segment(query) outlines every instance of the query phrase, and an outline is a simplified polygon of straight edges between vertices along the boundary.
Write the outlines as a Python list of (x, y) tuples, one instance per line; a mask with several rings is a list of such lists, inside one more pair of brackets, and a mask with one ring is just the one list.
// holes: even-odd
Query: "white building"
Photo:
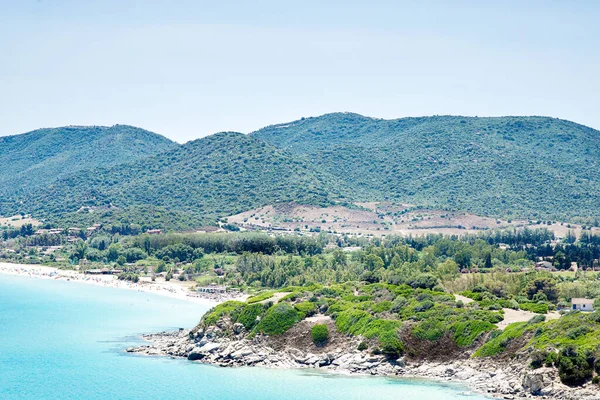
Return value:
[(593, 305), (594, 301), (593, 299), (577, 298), (573, 298), (571, 302), (572, 306), (571, 308), (574, 310), (587, 311), (594, 311), (594, 309)]

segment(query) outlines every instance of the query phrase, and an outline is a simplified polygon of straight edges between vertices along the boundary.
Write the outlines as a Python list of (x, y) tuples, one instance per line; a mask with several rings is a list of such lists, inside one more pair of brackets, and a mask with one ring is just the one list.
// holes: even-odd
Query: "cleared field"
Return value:
[(23, 217), (19, 215), (11, 217), (0, 217), (0, 226), (5, 226), (19, 228), (26, 224), (32, 224), (33, 226), (37, 226), (41, 224), (41, 222), (32, 218), (28, 216)]
[[(544, 227), (554, 232), (557, 237), (564, 237), (570, 231), (579, 236), (582, 227), (576, 225), (556, 223), (550, 225), (530, 223), (530, 221), (520, 220), (506, 221), (477, 215), (465, 212), (421, 209), (408, 204), (370, 203), (356, 203), (356, 209), (340, 206), (321, 208), (290, 203), (286, 204), (270, 205), (228, 217), (228, 221), (246, 229), (293, 231), (328, 231), (340, 233), (367, 234), (379, 236), (392, 234), (407, 235), (421, 235), (433, 233), (440, 233), (448, 235), (461, 235), (478, 232), (485, 229), (530, 227), (535, 228)], [(598, 232), (598, 227), (592, 229)]]
[(571, 279), (575, 278), (576, 274), (579, 274), (580, 277), (593, 278), (597, 276), (598, 272), (590, 271), (585, 271), (581, 270), (577, 272), (571, 271), (558, 271), (550, 272), (554, 275), (560, 276), (566, 279)]

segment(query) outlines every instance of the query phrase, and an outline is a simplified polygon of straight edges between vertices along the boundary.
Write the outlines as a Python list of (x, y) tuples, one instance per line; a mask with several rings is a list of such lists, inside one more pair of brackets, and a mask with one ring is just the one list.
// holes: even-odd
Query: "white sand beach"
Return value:
[[(146, 280), (142, 280), (138, 283), (120, 280), (116, 276), (110, 275), (86, 275), (73, 270), (64, 270), (49, 266), (5, 263), (0, 262), (0, 274), (23, 276), (35, 279), (62, 280), (71, 281), (75, 283), (79, 283), (145, 292), (211, 306), (218, 304), (231, 298), (225, 296), (208, 298), (190, 290), (188, 286), (176, 281), (162, 282), (153, 282)], [(242, 294), (241, 301), (245, 298)]]

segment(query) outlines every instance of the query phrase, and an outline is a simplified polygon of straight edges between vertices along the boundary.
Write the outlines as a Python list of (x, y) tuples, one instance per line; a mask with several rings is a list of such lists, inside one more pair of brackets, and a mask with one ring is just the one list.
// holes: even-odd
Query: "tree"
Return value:
[(371, 271), (365, 271), (362, 275), (360, 279), (369, 283), (375, 283), (379, 282), (379, 278)]
[(567, 235), (562, 242), (570, 244), (575, 243), (577, 239), (574, 233), (570, 230), (567, 233)]
[(591, 379), (593, 374), (593, 358), (591, 364), (589, 359), (582, 354), (574, 347), (568, 347), (561, 351), (558, 362), (559, 376), (563, 383), (570, 386), (578, 386), (582, 385)]
[(489, 269), (493, 268), (492, 260), (491, 257), (491, 253), (486, 253), (485, 258), (484, 264), (484, 268)]
[(347, 259), (346, 254), (343, 250), (337, 249), (339, 250), (335, 250), (332, 254), (332, 266), (337, 267), (335, 266), (340, 266), (342, 267), (347, 265)]
[(555, 283), (553, 279), (548, 277), (541, 278), (537, 278), (527, 284), (525, 291), (529, 299), (533, 300), (535, 295), (539, 293), (544, 294), (549, 301), (556, 301), (558, 297), (558, 291)]
[(78, 240), (75, 245), (75, 254), (78, 259), (84, 259), (88, 248), (87, 243), (82, 240)]
[(24, 237), (33, 235), (34, 231), (33, 232), (33, 227), (31, 223), (27, 224), (25, 224), (21, 226), (20, 231), (21, 236), (25, 236)]
[(470, 267), (471, 263), (471, 253), (465, 250), (462, 250), (460, 251), (454, 255), (454, 260), (458, 265), (461, 269), (467, 268)]
[(558, 269), (567, 269), (570, 265), (570, 263), (565, 255), (562, 251), (557, 251), (555, 255), (554, 256), (553, 266)]
[(107, 260), (112, 262), (116, 261), (120, 255), (122, 250), (121, 246), (118, 244), (111, 244), (108, 248)]
[(429, 289), (433, 289), (438, 283), (438, 279), (434, 276), (430, 274), (419, 274), (413, 279), (408, 284), (413, 288)]
[(150, 239), (148, 235), (145, 235), (143, 245), (145, 251), (149, 256), (151, 253), (151, 244)]
[(448, 279), (452, 279), (456, 278), (459, 274), (460, 270), (456, 262), (450, 259), (448, 259), (442, 263), (438, 265), (435, 271), (436, 276), (441, 280)]
[(378, 256), (373, 254), (370, 254), (365, 257), (365, 267), (370, 271), (375, 271), (379, 269), (384, 267), (384, 263), (382, 259)]
[(132, 263), (146, 258), (147, 254), (141, 249), (133, 247), (134, 248), (127, 248), (124, 252), (123, 256), (124, 255), (127, 261), (128, 262)]
[(165, 271), (165, 266), (166, 266), (165, 262), (161, 260), (158, 264), (156, 269), (156, 273), (160, 273)]

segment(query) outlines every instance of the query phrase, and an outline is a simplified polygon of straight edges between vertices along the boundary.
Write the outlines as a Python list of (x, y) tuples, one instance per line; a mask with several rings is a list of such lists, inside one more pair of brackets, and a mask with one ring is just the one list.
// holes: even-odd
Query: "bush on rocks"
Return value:
[(587, 357), (579, 352), (575, 347), (568, 347), (561, 351), (558, 362), (559, 376), (563, 383), (570, 386), (579, 386), (585, 383), (591, 379), (593, 374), (593, 358), (591, 363)]
[(327, 325), (323, 324), (318, 324), (314, 326), (313, 327), (311, 332), (312, 334), (313, 343), (317, 346), (322, 346), (326, 344), (329, 338), (329, 331)]
[(284, 333), (294, 325), (301, 319), (301, 315), (292, 306), (287, 303), (278, 303), (267, 310), (264, 316), (258, 324), (256, 329), (261, 333), (269, 335), (279, 335)]
[(316, 307), (315, 303), (311, 302), (300, 302), (302, 303), (298, 303), (294, 306), (298, 312), (302, 313), (305, 317), (313, 315), (316, 311)]

